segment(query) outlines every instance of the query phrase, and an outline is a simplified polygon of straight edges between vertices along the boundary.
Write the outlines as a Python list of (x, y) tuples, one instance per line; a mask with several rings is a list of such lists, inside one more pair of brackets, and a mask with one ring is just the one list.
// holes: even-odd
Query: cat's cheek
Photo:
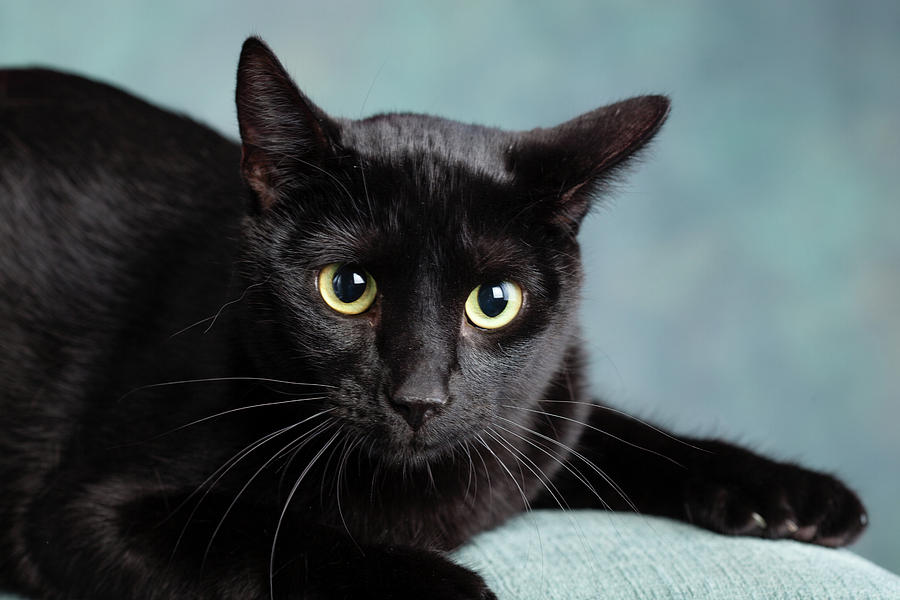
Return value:
[(376, 299), (372, 306), (364, 312), (357, 315), (343, 315), (332, 310), (325, 306), (323, 311), (327, 311), (330, 323), (332, 323), (335, 331), (352, 331), (355, 336), (370, 336), (381, 327), (382, 319), (382, 312), (379, 300)]
[(476, 340), (482, 334), (475, 327), (471, 325), (464, 316), (460, 327), (459, 338), (467, 344), (474, 344)]
[(355, 348), (360, 351), (374, 343), (376, 331), (381, 327), (382, 319), (381, 303), (377, 301), (366, 311), (357, 315), (343, 315), (331, 309), (322, 301), (318, 302), (315, 308), (316, 318), (311, 322), (299, 322), (296, 326), (302, 331), (316, 330), (323, 344), (322, 348), (327, 348), (336, 344), (341, 345), (343, 350), (351, 350)]
[(502, 340), (510, 338), (521, 332), (521, 323), (515, 322), (521, 317), (517, 317), (511, 324), (499, 329), (493, 330), (482, 329), (474, 325), (463, 315), (459, 330), (459, 339), (468, 345), (480, 348), (490, 348), (497, 349), (503, 346)]
[(379, 293), (374, 303), (366, 312), (361, 315), (361, 320), (364, 320), (370, 327), (373, 331), (380, 328), (382, 319), (381, 301), (381, 297)]

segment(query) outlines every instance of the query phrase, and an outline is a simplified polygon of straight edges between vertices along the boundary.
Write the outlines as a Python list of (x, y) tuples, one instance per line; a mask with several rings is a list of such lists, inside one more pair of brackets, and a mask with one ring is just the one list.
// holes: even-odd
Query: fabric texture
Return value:
[[(874, 600), (900, 599), (900, 578), (846, 550), (834, 550), (791, 541), (773, 541), (722, 536), (674, 521), (638, 515), (589, 511), (539, 511), (518, 517), (498, 529), (480, 535), (451, 555), (453, 559), (481, 573), (501, 600), (597, 600), (603, 598), (622, 600), (718, 599), (759, 600), (795, 599)], [(0, 600), (20, 600), (12, 596), (0, 593)]]
[(900, 578), (847, 550), (835, 550), (787, 540), (776, 541), (722, 536), (679, 522), (641, 515), (587, 511), (572, 512), (538, 511), (514, 519), (499, 529), (481, 534), (452, 555), (455, 560), (480, 572), (501, 600), (595, 600), (599, 598), (657, 600), (714, 598), (741, 599), (900, 599)]

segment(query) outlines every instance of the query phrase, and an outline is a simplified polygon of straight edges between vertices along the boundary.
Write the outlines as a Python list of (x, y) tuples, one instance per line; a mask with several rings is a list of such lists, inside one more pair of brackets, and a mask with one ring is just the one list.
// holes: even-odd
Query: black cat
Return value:
[(793, 538), (834, 547), (852, 542), (866, 525), (858, 498), (835, 478), (761, 457), (723, 442), (680, 439), (592, 401), (586, 387), (576, 318), (582, 274), (576, 233), (594, 198), (664, 123), (670, 104), (663, 96), (638, 97), (595, 110), (551, 129), (510, 132), (414, 114), (385, 114), (358, 121), (332, 119), (304, 97), (263, 42), (249, 38), (241, 54), (237, 87), (241, 147), (184, 117), (162, 111), (108, 86), (45, 70), (0, 71), (0, 376), (0, 581), (6, 588), (41, 598), (492, 598), (481, 578), (441, 554), (528, 507), (593, 507), (670, 516), (723, 533)]

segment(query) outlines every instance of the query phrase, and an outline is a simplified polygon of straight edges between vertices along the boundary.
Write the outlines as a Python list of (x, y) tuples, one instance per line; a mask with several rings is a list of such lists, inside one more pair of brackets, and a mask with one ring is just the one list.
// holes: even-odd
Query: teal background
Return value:
[(900, 234), (900, 3), (819, 1), (545, 2), (269, 2), (16, 2), (0, 0), (0, 64), (51, 65), (111, 81), (154, 101), (188, 113), (233, 136), (236, 132), (233, 94), (235, 65), (243, 37), (256, 32), (269, 42), (302, 88), (331, 114), (353, 117), (385, 110), (413, 110), (510, 128), (550, 125), (607, 102), (640, 93), (664, 92), (673, 98), (674, 112), (642, 167), (584, 227), (582, 237), (588, 274), (583, 313), (595, 388), (612, 403), (687, 433), (733, 437), (768, 453), (838, 473), (859, 491), (871, 510), (871, 529), (853, 549), (895, 572), (900, 570), (900, 434)]

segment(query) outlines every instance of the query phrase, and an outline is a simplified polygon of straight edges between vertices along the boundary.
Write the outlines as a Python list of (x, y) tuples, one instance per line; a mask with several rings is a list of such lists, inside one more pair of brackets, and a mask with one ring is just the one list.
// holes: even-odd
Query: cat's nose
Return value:
[(448, 402), (449, 396), (445, 360), (438, 356), (424, 355), (409, 372), (405, 373), (397, 384), (388, 388), (387, 396), (392, 409), (404, 419), (414, 431), (418, 430), (428, 421), (440, 413)]
[(440, 412), (446, 402), (445, 398), (431, 397), (424, 398), (405, 396), (396, 396), (390, 399), (390, 405), (396, 412), (402, 416), (414, 431), (418, 430), (424, 423)]

